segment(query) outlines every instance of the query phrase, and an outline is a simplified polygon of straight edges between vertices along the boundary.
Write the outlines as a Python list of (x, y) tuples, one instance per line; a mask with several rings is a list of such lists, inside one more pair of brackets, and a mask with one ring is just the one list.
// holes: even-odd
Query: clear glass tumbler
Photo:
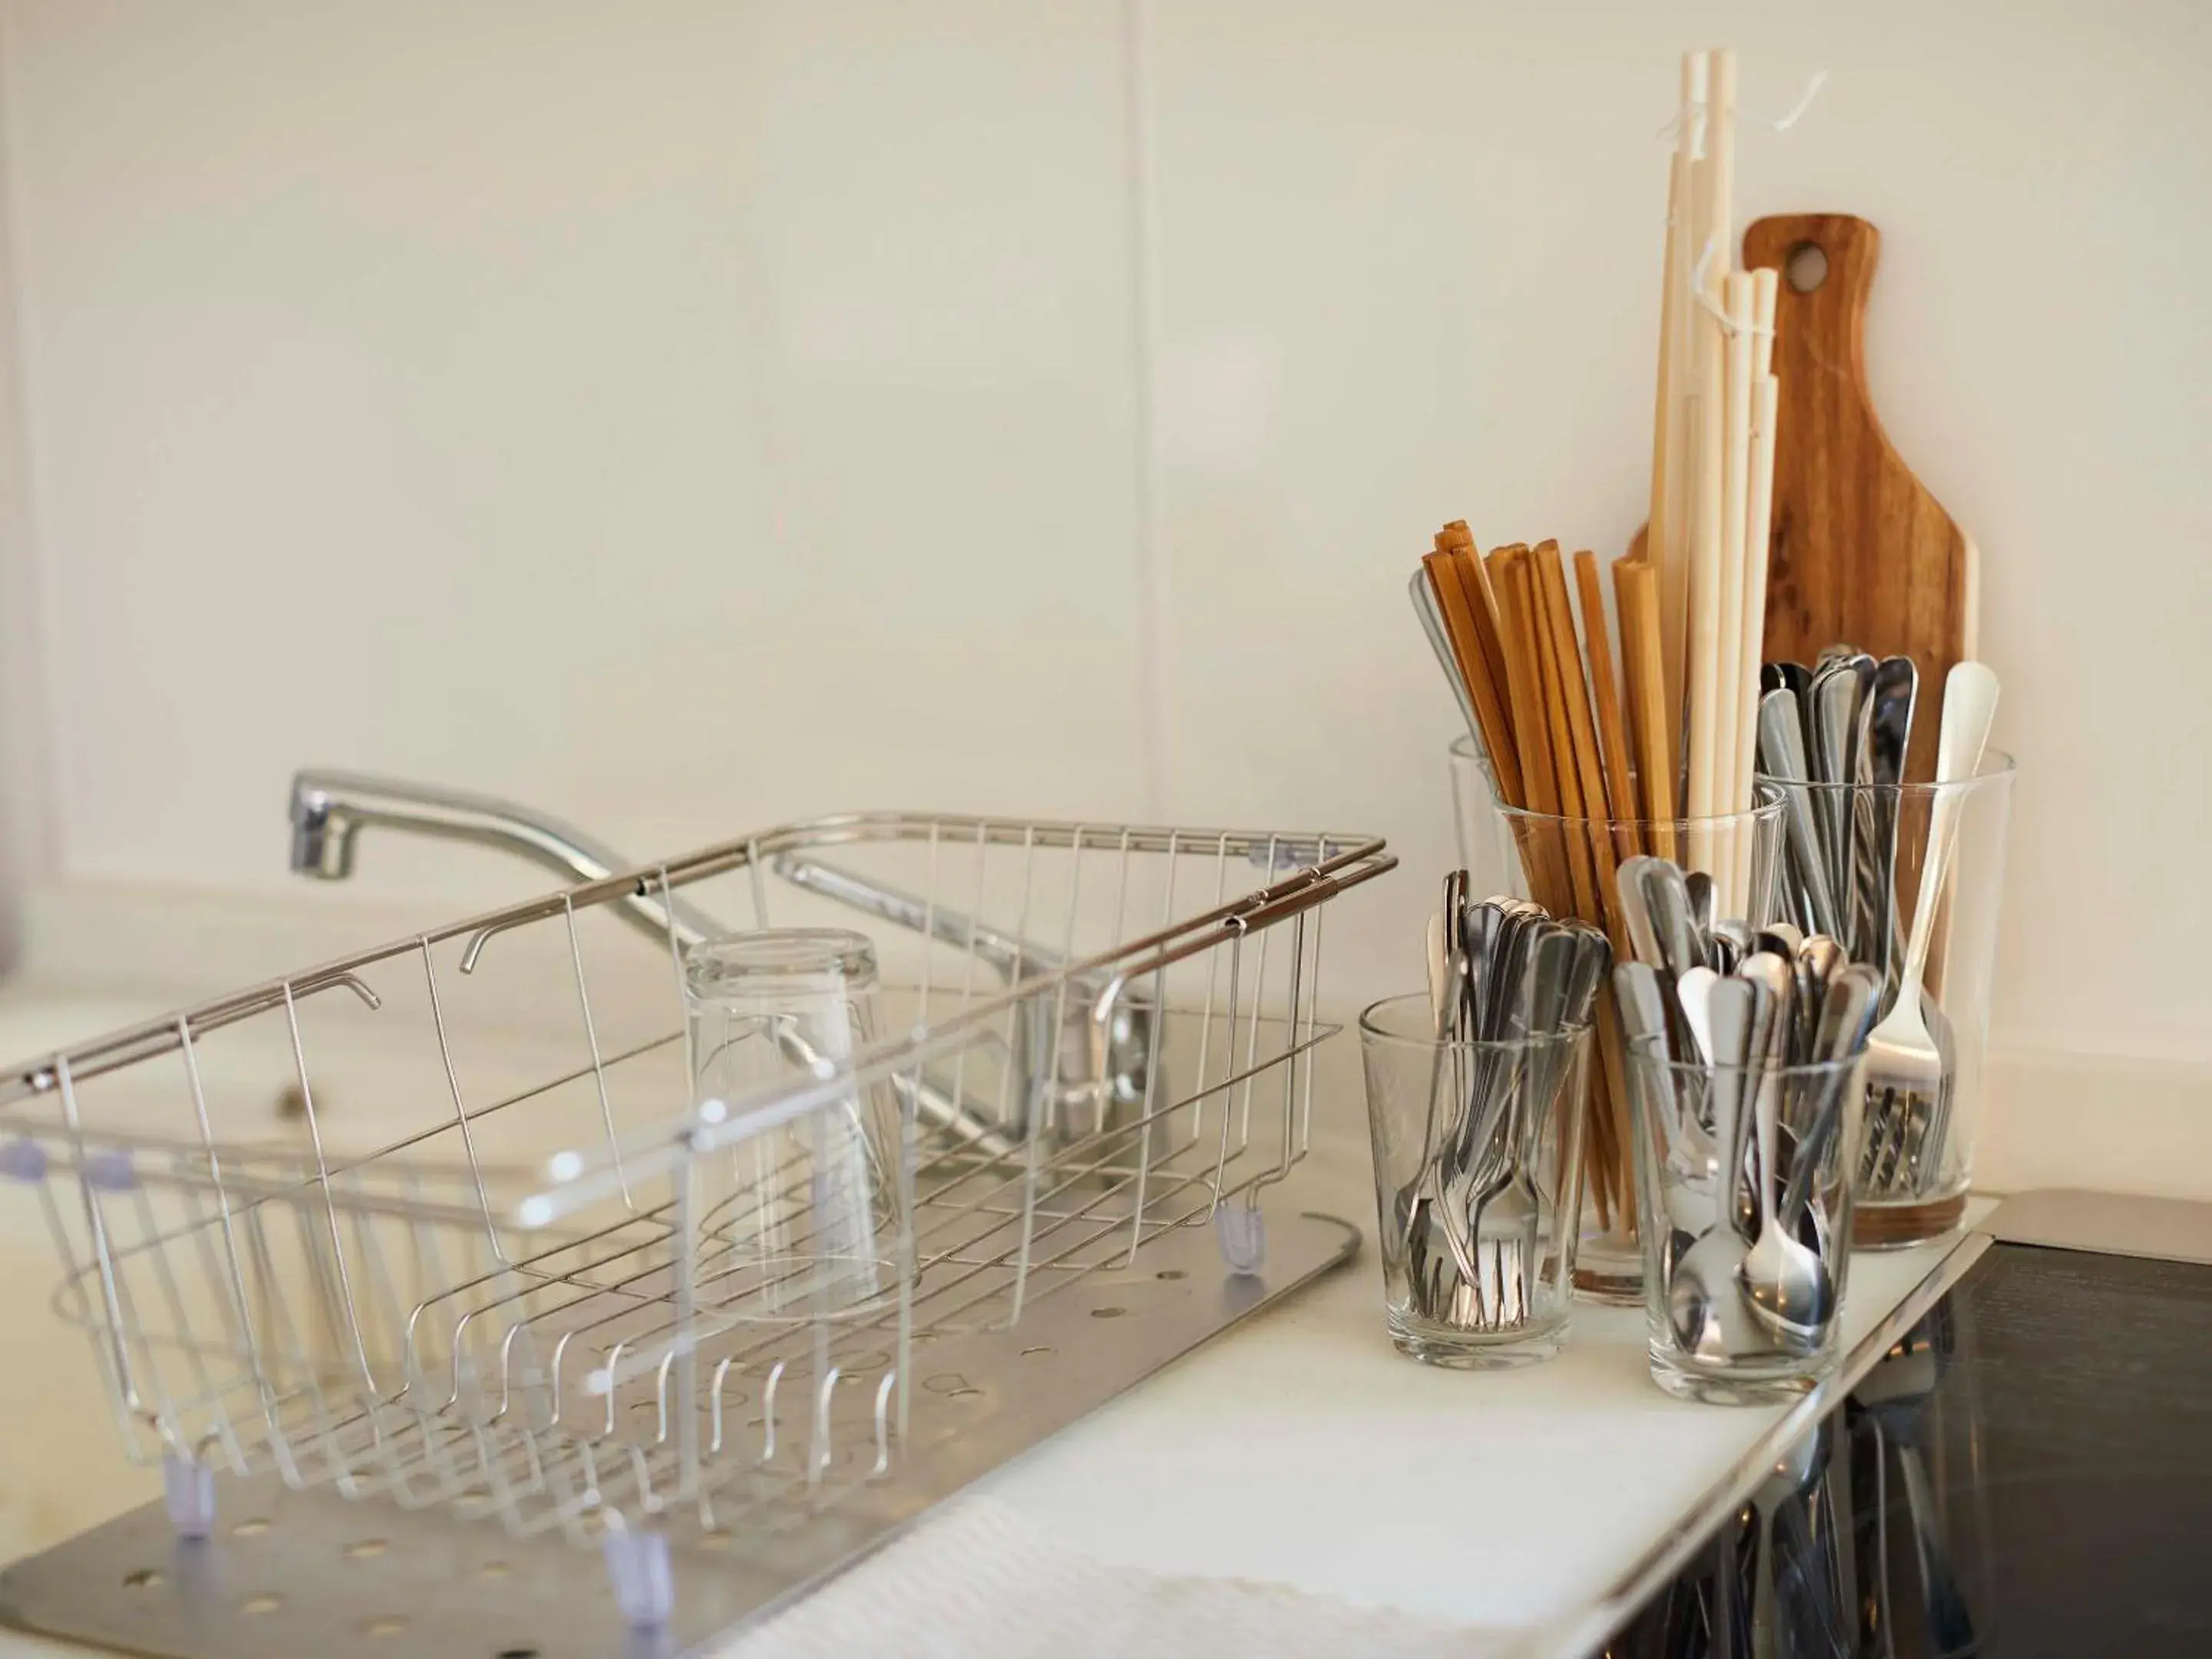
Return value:
[(1399, 1351), (1427, 1363), (1474, 1370), (1527, 1364), (1557, 1354), (1564, 1341), (1572, 1296), (1590, 1030), (1493, 1042), (1440, 1038), (1431, 999), (1419, 993), (1383, 1000), (1359, 1018), (1373, 1147), (1388, 1329)]
[[(695, 1109), (710, 1121), (732, 1121), (741, 1133), (699, 1164), (702, 1296), (750, 1316), (813, 1318), (869, 1311), (897, 1289), (898, 1233), (904, 1209), (902, 1118), (888, 1082), (860, 1083), (824, 1105), (794, 1114), (758, 1108), (769, 1092), (845, 1075), (874, 1039), (878, 979), (874, 947), (866, 936), (844, 930), (811, 928), (752, 931), (711, 939), (692, 947), (684, 957), (686, 1002)], [(759, 1129), (744, 1133), (748, 1105), (757, 1112)]]
[(1644, 1297), (1652, 1376), (1667, 1392), (1715, 1404), (1762, 1403), (1804, 1393), (1835, 1362), (1850, 1251), (1855, 1153), (1859, 1143), (1865, 1057), (1795, 1066), (1717, 1066), (1668, 1059), (1658, 1043), (1641, 1039), (1629, 1045), (1638, 1210), (1644, 1255)]
[[(1990, 750), (1972, 779), (1948, 785), (1800, 785), (1808, 811), (1793, 814), (1782, 914), (1808, 932), (1833, 932), (1853, 959), (1881, 967), (1887, 976), (1869, 1071), (1865, 1139), (1857, 1167), (1857, 1244), (1878, 1249), (1909, 1245), (1954, 1230), (1962, 1221), (1984, 1102), (1987, 1036), (2014, 768), (2011, 756)], [(1941, 884), (1921, 901), (1932, 830), (1942, 824), (1949, 847)], [(1901, 985), (1917, 971), (1916, 1018), (1897, 1012)], [(1925, 928), (1917, 969), (1912, 960), (1915, 928)]]
[[(1474, 892), (1533, 898), (1557, 915), (1574, 915), (1607, 928), (1618, 962), (1633, 956), (1617, 915), (1612, 876), (1620, 859), (1641, 853), (1663, 856), (1715, 877), (1717, 912), (1759, 927), (1779, 915), (1784, 849), (1783, 800), (1777, 788), (1755, 783), (1756, 805), (1744, 811), (1701, 818), (1650, 819), (1574, 817), (1531, 812), (1499, 801), (1487, 768), (1471, 738), (1462, 734), (1449, 748), (1459, 850)], [(1634, 1306), (1643, 1299), (1643, 1252), (1637, 1233), (1623, 1036), (1609, 982), (1600, 998), (1577, 1285), (1586, 1299)]]

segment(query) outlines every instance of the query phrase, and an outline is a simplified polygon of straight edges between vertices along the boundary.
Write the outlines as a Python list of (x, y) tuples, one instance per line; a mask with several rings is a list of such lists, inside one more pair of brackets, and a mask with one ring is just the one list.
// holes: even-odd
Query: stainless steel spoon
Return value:
[(1765, 775), (1780, 787), (1783, 795), (1785, 839), (1792, 869), (1811, 912), (1809, 919), (1816, 931), (1838, 938), (1841, 931), (1834, 895), (1829, 882), (1825, 835), (1814, 806), (1798, 703), (1793, 693), (1774, 690), (1762, 698), (1759, 711), (1759, 739), (1761, 766)]
[(1691, 921), (1708, 965), (1719, 967), (1712, 946), (1717, 920), (1717, 896), (1715, 881), (1710, 872), (1693, 869), (1684, 877), (1684, 886), (1688, 900)]
[(1736, 1222), (1735, 1198), (1744, 1155), (1743, 1085), (1756, 994), (1751, 983), (1739, 979), (1716, 979), (1711, 985), (1707, 1006), (1716, 1063), (1709, 1074), (1719, 1158), (1711, 1223), (1676, 1263), (1667, 1290), (1669, 1322), (1676, 1340), (1688, 1356), (1711, 1363), (1765, 1346), (1765, 1339), (1745, 1311), (1735, 1272), (1747, 1246)]
[(1896, 791), (1904, 778), (1905, 757), (1917, 703), (1917, 671), (1911, 658), (1893, 655), (1878, 664), (1873, 681), (1856, 780), (1863, 787), (1855, 797), (1860, 806), (1849, 944), (1855, 958), (1872, 963), (1893, 981), (1901, 963), (1902, 948), (1895, 893), (1895, 868), (1900, 798)]
[(1798, 988), (1796, 1027), (1792, 1038), (1792, 1063), (1813, 1063), (1820, 1058), (1815, 1044), (1830, 981), (1849, 960), (1839, 944), (1831, 937), (1816, 933), (1808, 937), (1800, 947), (1796, 959)]
[[(1856, 757), (1862, 749), (1861, 720), (1876, 671), (1873, 658), (1860, 652), (1831, 660), (1815, 674), (1811, 699), (1808, 751), (1814, 781), (1832, 786), (1850, 784), (1856, 776)], [(1847, 791), (1832, 787), (1814, 792), (1815, 816), (1822, 826), (1831, 895), (1848, 892), (1854, 866), (1854, 824)]]
[[(1839, 1061), (1863, 1047), (1875, 1019), (1881, 988), (1881, 975), (1868, 963), (1846, 963), (1829, 978), (1814, 1047), (1813, 1061), (1826, 1064)], [(1849, 1073), (1828, 1081), (1808, 1121), (1778, 1211), (1785, 1218), (1796, 1216), (1812, 1198), (1814, 1182), (1851, 1097)]]
[(1709, 958), (1716, 970), (1723, 974), (1735, 973), (1743, 959), (1756, 948), (1756, 935), (1746, 923), (1735, 920), (1723, 920), (1716, 922), (1711, 929)]
[(1833, 1278), (1826, 1262), (1783, 1224), (1778, 1198), (1783, 1182), (1778, 1164), (1783, 1080), (1775, 1075), (1776, 1044), (1794, 1023), (1795, 969), (1792, 961), (1763, 951), (1745, 963), (1742, 975), (1759, 989), (1750, 1056), (1754, 1068), (1746, 1081), (1752, 1097), (1758, 1160), (1756, 1178), (1757, 1233), (1736, 1268), (1737, 1280), (1755, 1316), (1782, 1347), (1809, 1353), (1824, 1338), (1835, 1306)]

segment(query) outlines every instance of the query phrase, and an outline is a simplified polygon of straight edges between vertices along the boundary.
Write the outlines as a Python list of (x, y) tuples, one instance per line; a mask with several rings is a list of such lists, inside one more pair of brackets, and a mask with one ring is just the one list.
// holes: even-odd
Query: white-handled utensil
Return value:
[(1936, 1121), (1949, 1081), (1922, 1009), (1922, 983), (1963, 799), (1955, 787), (1976, 775), (1989, 734), (1999, 692), (1997, 677), (1983, 663), (1966, 661), (1955, 664), (1947, 678), (1941, 718), (1936, 783), (1930, 806), (1928, 837), (1903, 967), (1893, 1006), (1869, 1038), (1867, 1099), (1869, 1143), (1882, 1125), (1893, 1137), (1900, 1122), (1910, 1140), (1895, 1161), (1897, 1184), (1921, 1187), (1928, 1159), (1942, 1156), (1923, 1128)]

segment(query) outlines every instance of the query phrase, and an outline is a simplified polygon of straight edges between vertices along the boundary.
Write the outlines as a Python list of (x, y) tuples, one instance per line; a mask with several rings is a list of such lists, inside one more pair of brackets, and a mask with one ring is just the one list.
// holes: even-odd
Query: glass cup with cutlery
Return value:
[(1451, 898), (1431, 937), (1432, 991), (1383, 1000), (1360, 1017), (1389, 1331), (1400, 1351), (1430, 1363), (1469, 1368), (1501, 1367), (1547, 1358), (1559, 1351), (1571, 1303), (1593, 1012), (1611, 960), (1604, 934), (1582, 923), (1555, 923), (1535, 905), (1505, 899), (1468, 903)]
[(1955, 665), (1945, 684), (1932, 782), (1903, 782), (1919, 681), (1909, 659), (1875, 659), (1838, 647), (1811, 669), (1795, 663), (1768, 664), (1759, 714), (1759, 776), (1784, 793), (1788, 851), (1783, 912), (1803, 931), (1830, 935), (1884, 975), (1868, 1077), (1865, 1138), (1856, 1170), (1859, 1245), (1903, 1246), (1952, 1231), (1963, 1218), (1984, 1098), (1987, 1030), (2014, 763), (1984, 745), (1997, 695), (1995, 677), (1977, 662)]
[(1640, 1230), (1645, 1250), (1645, 1303), (1652, 1376), (1667, 1392), (1710, 1403), (1754, 1404), (1802, 1394), (1834, 1363), (1850, 1257), (1853, 1196), (1851, 1176), (1863, 1099), (1864, 1049), (1797, 1065), (1762, 1059), (1760, 1001), (1750, 980), (1720, 976), (1698, 1017), (1708, 1023), (1717, 1060), (1672, 1058), (1662, 1037), (1639, 1037), (1630, 1044)]
[[(1618, 871), (1624, 860), (1649, 853), (1680, 860), (1688, 874), (1680, 924), (1709, 927), (1717, 915), (1740, 916), (1758, 926), (1771, 919), (1779, 901), (1784, 847), (1783, 805), (1776, 790), (1755, 785), (1751, 809), (1712, 817), (1663, 818), (1565, 817), (1512, 807), (1499, 800), (1484, 761), (1472, 740), (1462, 735), (1449, 748), (1460, 854), (1480, 889), (1534, 897), (1559, 913), (1571, 912), (1601, 925), (1624, 950), (1626, 921), (1618, 898)], [(1628, 1151), (1629, 1112), (1625, 1031), (1608, 984), (1600, 996), (1589, 1092), (1593, 1122), (1588, 1139), (1576, 1286), (1585, 1300), (1635, 1306), (1642, 1302), (1644, 1254), (1637, 1235), (1632, 1162)]]

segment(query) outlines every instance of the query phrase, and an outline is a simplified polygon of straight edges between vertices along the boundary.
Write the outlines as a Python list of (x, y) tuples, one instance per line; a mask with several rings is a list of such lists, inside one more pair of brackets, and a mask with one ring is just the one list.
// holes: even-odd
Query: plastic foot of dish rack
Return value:
[(203, 1540), (213, 1535), (218, 1510), (215, 1472), (205, 1464), (185, 1456), (173, 1455), (163, 1459), (165, 1510), (178, 1537), (188, 1540)]
[(1233, 1203), (1219, 1207), (1215, 1215), (1217, 1237), (1222, 1258), (1234, 1273), (1248, 1276), (1259, 1274), (1266, 1263), (1267, 1237), (1264, 1212), (1258, 1208)]
[[(557, 1534), (519, 1538), (490, 1519), (445, 1506), (406, 1510), (385, 1497), (346, 1498), (326, 1488), (295, 1491), (272, 1474), (237, 1477), (179, 1459), (167, 1473), (209, 1532), (191, 1537), (163, 1500), (141, 1507), (0, 1572), (0, 1623), (55, 1637), (167, 1659), (382, 1659), (403, 1651), (454, 1659), (659, 1659), (715, 1650), (728, 1635), (823, 1581), (921, 1518), (930, 1506), (1062, 1429), (1200, 1344), (1355, 1256), (1359, 1234), (1341, 1220), (1279, 1211), (1266, 1231), (1219, 1217), (1259, 1212), (1225, 1203), (1212, 1226), (1173, 1228), (1153, 1239), (1127, 1268), (1100, 1271), (1030, 1307), (1013, 1327), (944, 1337), (917, 1350), (909, 1426), (884, 1475), (852, 1483), (835, 1502), (707, 1532), (695, 1507), (661, 1514), (655, 1527), (602, 1534), (605, 1572)], [(1224, 1266), (1225, 1251), (1265, 1238), (1265, 1275)]]
[(601, 1548), (617, 1607), (632, 1630), (650, 1631), (665, 1627), (674, 1613), (675, 1587), (667, 1535), (659, 1531), (632, 1531), (617, 1527), (607, 1532)]

